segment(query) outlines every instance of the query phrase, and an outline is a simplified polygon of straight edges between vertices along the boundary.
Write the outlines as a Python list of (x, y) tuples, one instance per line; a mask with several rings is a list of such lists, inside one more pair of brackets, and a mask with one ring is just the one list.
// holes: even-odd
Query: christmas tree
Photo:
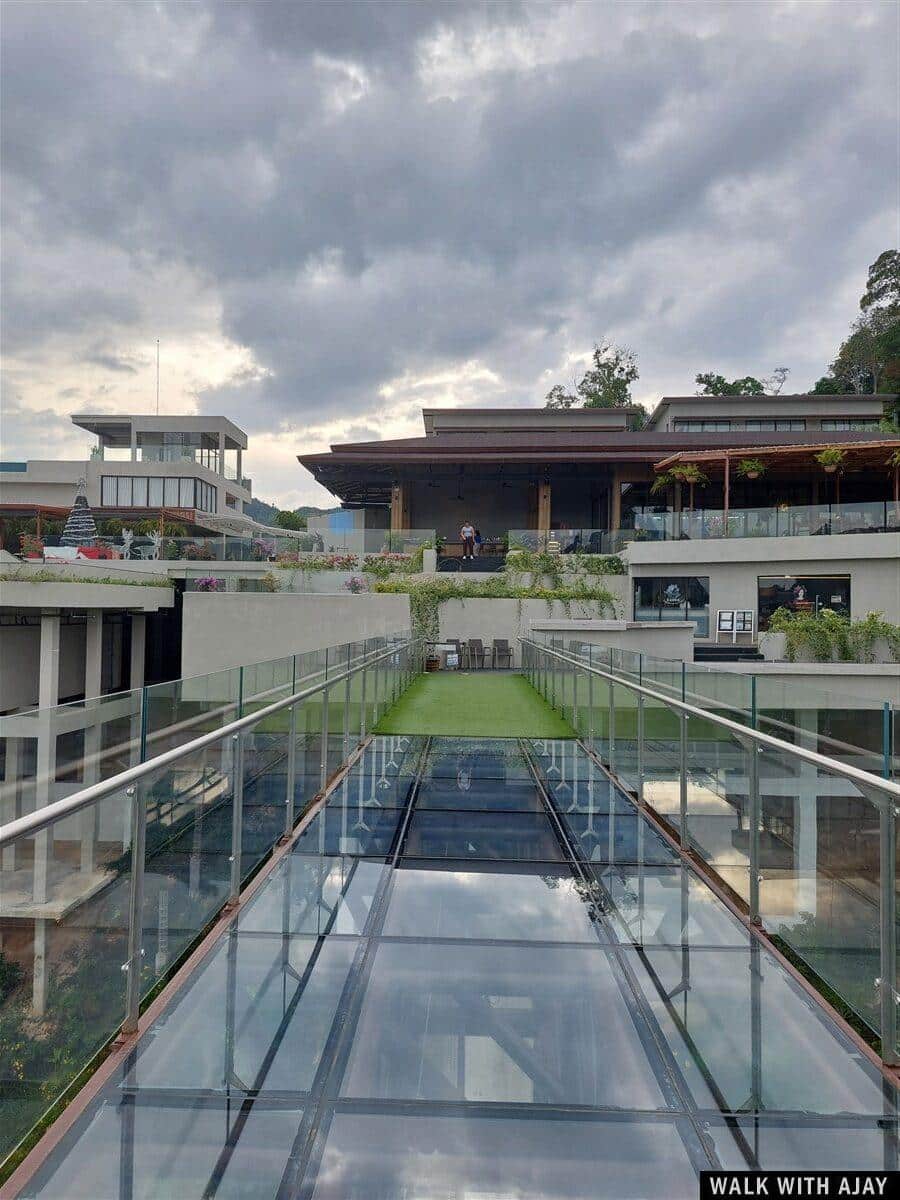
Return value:
[(68, 517), (61, 538), (61, 544), (67, 546), (81, 546), (93, 543), (99, 537), (93, 515), (86, 498), (86, 482), (83, 478), (78, 481), (74, 503)]

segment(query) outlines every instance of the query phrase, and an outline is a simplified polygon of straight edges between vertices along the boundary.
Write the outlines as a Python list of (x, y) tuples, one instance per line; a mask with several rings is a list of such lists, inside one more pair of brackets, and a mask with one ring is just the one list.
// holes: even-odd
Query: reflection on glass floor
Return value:
[(704, 1168), (896, 1168), (897, 1120), (894, 1091), (695, 874), (574, 744), (385, 739), (375, 741), (146, 1036), (123, 1069), (54, 1151), (25, 1195), (48, 1197), (269, 1197), (458, 1200), (498, 1198), (694, 1197)]

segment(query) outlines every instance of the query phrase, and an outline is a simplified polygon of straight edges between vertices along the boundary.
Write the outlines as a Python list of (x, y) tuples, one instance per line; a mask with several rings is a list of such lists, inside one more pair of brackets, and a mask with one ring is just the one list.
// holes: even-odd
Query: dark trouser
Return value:
[(470, 557), (474, 556), (474, 537), (468, 537), (463, 539), (464, 557), (468, 556)]

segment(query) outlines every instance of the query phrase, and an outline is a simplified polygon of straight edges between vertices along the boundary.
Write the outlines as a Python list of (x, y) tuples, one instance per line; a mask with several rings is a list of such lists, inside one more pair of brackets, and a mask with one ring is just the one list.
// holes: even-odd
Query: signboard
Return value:
[(719, 641), (720, 635), (730, 636), (732, 643), (736, 643), (739, 634), (749, 635), (752, 637), (754, 630), (755, 615), (753, 610), (717, 610), (716, 640)]

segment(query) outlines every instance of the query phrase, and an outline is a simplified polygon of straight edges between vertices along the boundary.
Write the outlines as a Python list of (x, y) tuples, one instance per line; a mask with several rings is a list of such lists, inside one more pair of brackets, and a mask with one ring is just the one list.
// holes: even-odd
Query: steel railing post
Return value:
[[(589, 746), (593, 749), (595, 731), (593, 674), (591, 670), (588, 671), (588, 738)], [(589, 668), (592, 667), (593, 651), (593, 646), (589, 643), (588, 648)]]
[(883, 760), (882, 773), (885, 779), (890, 779), (892, 774), (891, 720), (891, 701), (884, 701), (882, 719), (882, 754)]
[(644, 806), (645, 802), (644, 788), (645, 774), (645, 705), (644, 696), (639, 693), (637, 699), (637, 740), (636, 793), (639, 806)]
[(880, 981), (879, 985), (881, 1048), (882, 1059), (886, 1064), (898, 1064), (897, 1031), (897, 949), (896, 926), (896, 853), (897, 847), (896, 826), (897, 810), (888, 797), (880, 797), (880, 813)]
[(285, 807), (285, 821), (284, 832), (287, 837), (293, 831), (295, 813), (296, 757), (297, 723), (296, 703), (289, 708), (289, 739), (287, 760)]
[(345, 682), (344, 699), (343, 726), (342, 725), (343, 737), (342, 745), (343, 749), (343, 759), (345, 760), (349, 757), (350, 747), (350, 718), (352, 671), (351, 658), (352, 644), (348, 642), (347, 653), (347, 678)]
[(572, 672), (573, 681), (572, 698), (572, 725), (576, 732), (580, 734), (578, 722), (578, 688), (579, 668), (573, 665)]
[(325, 688), (322, 695), (321, 737), (320, 752), (320, 787), (324, 788), (327, 779), (328, 759), (329, 715), (330, 688)]
[(359, 735), (361, 740), (365, 737), (367, 730), (367, 669), (365, 662), (367, 651), (367, 639), (363, 644), (363, 666), (361, 672), (361, 698), (360, 705), (361, 709), (360, 720), (360, 731)]
[(611, 677), (609, 683), (608, 741), (608, 760), (610, 773), (615, 775), (616, 765), (616, 717), (615, 684)]
[(683, 850), (688, 846), (687, 820), (688, 804), (687, 742), (687, 717), (686, 713), (679, 713), (679, 803), (680, 825), (680, 844)]
[(760, 902), (760, 885), (761, 881), (760, 856), (761, 801), (759, 783), (759, 748), (751, 741), (746, 748), (748, 754), (749, 836), (749, 915), (754, 924), (761, 925)]
[(131, 876), (129, 902), (128, 957), (123, 969), (126, 977), (125, 998), (125, 1013), (122, 1029), (123, 1034), (133, 1034), (137, 1030), (140, 1008), (142, 964), (144, 955), (143, 942), (143, 915), (146, 841), (146, 809), (143, 786), (126, 788), (126, 796), (130, 798), (132, 835), (131, 848)]
[(233, 795), (230, 870), (230, 888), (228, 904), (238, 903), (242, 873), (243, 792), (244, 784), (244, 738), (241, 732), (232, 735), (233, 751)]

